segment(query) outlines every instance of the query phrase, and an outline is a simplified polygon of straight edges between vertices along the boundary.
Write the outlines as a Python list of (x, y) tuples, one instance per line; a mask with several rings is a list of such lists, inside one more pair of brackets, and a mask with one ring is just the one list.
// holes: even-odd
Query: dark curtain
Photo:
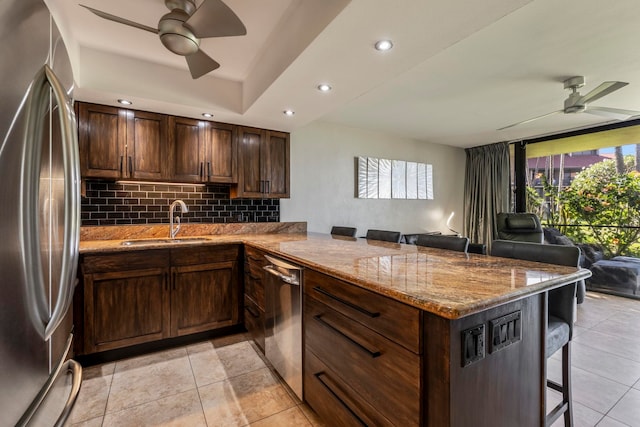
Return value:
[(493, 239), (496, 222), (496, 214), (500, 212), (508, 212), (510, 203), (510, 166), (509, 144), (505, 142), (466, 149), (465, 185), (464, 190), (464, 234), (474, 243), (486, 244), (488, 247)]

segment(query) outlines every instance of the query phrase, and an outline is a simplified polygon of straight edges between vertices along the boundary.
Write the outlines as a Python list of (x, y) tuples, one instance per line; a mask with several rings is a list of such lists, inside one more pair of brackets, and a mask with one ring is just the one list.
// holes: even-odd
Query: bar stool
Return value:
[(416, 245), (420, 246), (451, 250), (466, 253), (469, 245), (469, 239), (466, 237), (435, 235), (428, 235), (424, 234), (419, 236), (416, 241)]
[(373, 240), (384, 241), (396, 243), (400, 243), (401, 237), (402, 236), (400, 232), (392, 231), (381, 230), (369, 229), (366, 235), (366, 239)]
[[(548, 292), (548, 317), (546, 335), (545, 354), (546, 360), (562, 347), (562, 384), (547, 379), (547, 387), (562, 393), (562, 401), (549, 412), (547, 412), (545, 422), (547, 427), (552, 425), (563, 414), (565, 427), (573, 426), (571, 387), (571, 344), (576, 293), (576, 282), (571, 286), (565, 286)], [(552, 264), (579, 267), (580, 251), (578, 247), (501, 240), (494, 240), (491, 247), (491, 255), (501, 257), (541, 262)]]
[(335, 235), (351, 237), (355, 237), (357, 230), (355, 227), (335, 226), (333, 226), (330, 233), (331, 235)]

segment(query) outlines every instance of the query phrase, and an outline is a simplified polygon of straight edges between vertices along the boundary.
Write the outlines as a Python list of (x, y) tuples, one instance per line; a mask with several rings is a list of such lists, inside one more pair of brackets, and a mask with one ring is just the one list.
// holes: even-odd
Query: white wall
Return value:
[[(451, 224), (455, 230), (462, 231), (462, 218), (465, 154), (463, 149), (413, 140), (379, 132), (360, 129), (324, 122), (314, 122), (291, 134), (291, 199), (281, 199), (281, 221), (308, 221), (308, 231), (328, 233), (332, 225), (354, 226), (358, 228), (358, 236), (364, 235), (367, 229), (384, 229), (412, 233), (427, 231), (437, 231), (448, 232), (446, 221), (451, 212), (456, 212)], [(355, 198), (355, 163), (353, 159), (358, 156), (376, 157), (433, 164), (434, 200), (379, 200)]]

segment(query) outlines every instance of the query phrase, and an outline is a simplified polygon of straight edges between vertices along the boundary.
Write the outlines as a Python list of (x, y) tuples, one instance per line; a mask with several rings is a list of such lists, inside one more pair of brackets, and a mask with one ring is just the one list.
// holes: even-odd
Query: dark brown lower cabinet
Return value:
[(263, 278), (263, 268), (267, 263), (262, 252), (250, 247), (245, 246), (244, 281), (244, 322), (247, 330), (255, 343), (264, 354), (265, 342), (265, 294)]
[[(326, 420), (340, 419), (335, 425), (415, 426), (420, 424), (421, 416), (420, 392), (421, 388), (421, 356), (404, 347), (404, 332), (420, 324), (420, 311), (408, 306), (396, 307), (397, 302), (311, 270), (306, 269), (304, 283), (304, 315), (305, 349), (304, 392), (305, 400)], [(387, 335), (380, 334), (381, 330), (396, 331)]]
[(89, 354), (174, 337), (236, 325), (240, 322), (239, 280), (238, 267), (239, 245), (226, 245), (123, 252), (123, 253), (85, 255), (81, 263), (82, 285), (76, 294), (75, 313), (82, 313), (83, 323), (76, 328), (83, 347), (75, 349), (77, 354)]
[(238, 300), (237, 263), (233, 261), (226, 261), (215, 263), (176, 267), (172, 267), (171, 322), (171, 332), (173, 336), (179, 336), (235, 325), (238, 321)]
[(419, 310), (308, 268), (304, 274), (304, 400), (331, 426), (393, 426), (484, 427), (543, 426), (545, 417), (544, 399), (546, 387), (544, 347), (546, 293), (536, 294), (456, 319), (449, 319)]

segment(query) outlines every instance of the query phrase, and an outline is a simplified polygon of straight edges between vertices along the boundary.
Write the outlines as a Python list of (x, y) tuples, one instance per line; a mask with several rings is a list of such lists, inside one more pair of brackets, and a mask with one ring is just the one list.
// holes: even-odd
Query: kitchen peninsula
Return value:
[[(208, 235), (207, 240), (191, 243), (179, 243), (180, 247), (214, 248), (235, 245), (254, 252), (277, 255), (304, 267), (304, 399), (324, 418), (343, 425), (522, 426), (544, 425), (545, 367), (544, 353), (547, 292), (587, 277), (588, 270), (448, 251), (302, 232)], [(121, 240), (85, 240), (79, 246), (84, 257), (108, 254), (166, 251), (166, 244), (153, 243), (122, 247)], [(186, 226), (183, 237), (208, 234)], [(156, 237), (152, 235), (139, 235), (135, 238)]]

